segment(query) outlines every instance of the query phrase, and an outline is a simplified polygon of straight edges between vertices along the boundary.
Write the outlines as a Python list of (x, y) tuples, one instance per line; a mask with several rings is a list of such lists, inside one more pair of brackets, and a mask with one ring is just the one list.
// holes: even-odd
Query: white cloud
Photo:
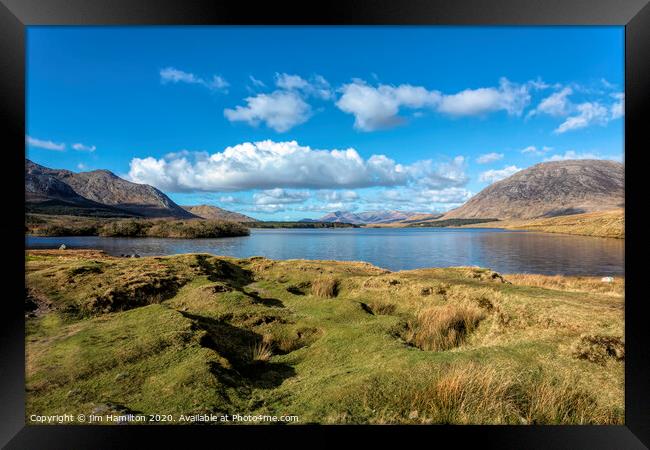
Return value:
[(462, 156), (456, 156), (451, 161), (434, 163), (433, 161), (427, 160), (413, 163), (409, 168), (413, 178), (420, 184), (429, 188), (439, 189), (451, 186), (461, 186), (467, 184), (468, 178), (465, 173), (466, 165), (466, 159)]
[(549, 157), (543, 161), (562, 161), (567, 160), (590, 159), (619, 159), (614, 157), (604, 157), (598, 153), (590, 152), (581, 152), (579, 153), (574, 150), (569, 150), (562, 154), (556, 154)]
[(77, 169), (82, 170), (88, 169), (87, 168), (87, 166), (83, 163), (78, 163), (77, 165)]
[(304, 89), (309, 86), (309, 83), (301, 77), (297, 75), (291, 75), (284, 73), (280, 74), (276, 72), (276, 86), (282, 89), (289, 90), (296, 90)]
[(528, 84), (519, 85), (511, 82), (505, 78), (501, 78), (498, 88), (491, 87), (487, 88), (467, 89), (456, 94), (450, 95), (443, 95), (440, 103), (438, 107), (438, 111), (455, 116), (482, 115), (491, 112), (502, 110), (506, 111), (509, 115), (521, 115), (525, 107), (529, 104), (530, 100), (529, 88)]
[(213, 154), (194, 153), (192, 158), (182, 155), (177, 157), (156, 159), (152, 157), (131, 159), (128, 177), (133, 181), (153, 185), (165, 191), (178, 192), (205, 191), (241, 191), (251, 189), (291, 188), (296, 189), (348, 189), (378, 186), (403, 186), (414, 183), (425, 188), (441, 188), (461, 186), (468, 182), (464, 172), (465, 162), (463, 157), (456, 157), (450, 162), (434, 163), (430, 161), (419, 161), (409, 165), (400, 164), (383, 155), (373, 155), (366, 159), (361, 158), (357, 151), (351, 148), (343, 150), (319, 150), (299, 145), (296, 141), (278, 142), (267, 140), (253, 143), (243, 143)]
[(481, 173), (479, 177), (479, 181), (493, 183), (499, 181), (508, 177), (521, 170), (522, 169), (512, 165), (499, 170), (489, 170)]
[(71, 145), (73, 149), (79, 151), (93, 152), (96, 150), (96, 146), (92, 145), (85, 145), (81, 143), (75, 143)]
[(609, 89), (616, 89), (617, 86), (615, 84), (611, 83), (607, 80), (605, 78), (601, 78), (601, 80), (600, 80), (604, 87), (608, 88)]
[(237, 198), (233, 196), (220, 196), (219, 199), (220, 202), (225, 203), (240, 203), (240, 200)]
[(557, 117), (566, 116), (569, 112), (571, 103), (567, 98), (574, 92), (570, 87), (566, 87), (561, 90), (552, 94), (541, 101), (535, 109), (529, 112), (528, 116), (532, 116), (536, 114), (544, 114)]
[(540, 148), (538, 148), (535, 146), (529, 146), (521, 150), (521, 153), (526, 154), (532, 154), (538, 156), (539, 156), (543, 155), (552, 150), (552, 147), (544, 146)]
[(396, 125), (402, 121), (398, 116), (399, 111), (402, 107), (411, 109), (436, 106), (440, 99), (440, 93), (436, 91), (429, 91), (424, 88), (405, 84), (396, 87), (388, 85), (381, 85), (374, 87), (367, 84), (362, 80), (356, 79), (352, 83), (346, 84), (340, 88), (341, 96), (335, 104), (339, 109), (355, 116), (354, 127), (363, 131), (371, 131)]
[(330, 99), (333, 95), (328, 81), (323, 77), (319, 75), (315, 75), (308, 81), (298, 75), (295, 75), (283, 73), (276, 73), (275, 78), (277, 87), (284, 90), (300, 92), (305, 95), (318, 97), (324, 100)]
[(351, 83), (343, 85), (339, 90), (342, 95), (336, 103), (337, 107), (343, 111), (355, 115), (354, 127), (360, 130), (371, 131), (397, 125), (404, 120), (399, 114), (402, 108), (415, 109), (427, 108), (447, 115), (456, 116), (482, 115), (494, 111), (503, 110), (512, 115), (520, 115), (530, 101), (529, 84), (518, 85), (502, 77), (498, 87), (469, 89), (450, 95), (445, 95), (436, 90), (428, 90), (424, 87), (405, 84), (397, 86), (381, 84), (375, 87), (362, 80), (356, 79)]
[(209, 89), (220, 90), (226, 92), (227, 92), (227, 88), (230, 86), (228, 82), (222, 77), (218, 75), (214, 75), (212, 79), (208, 84)]
[(278, 204), (301, 203), (310, 198), (310, 193), (307, 191), (300, 191), (288, 190), (280, 188), (274, 188), (276, 189), (265, 190), (254, 194), (253, 198), (255, 205), (274, 205)]
[(266, 86), (264, 82), (258, 79), (251, 75), (249, 78), (252, 84), (257, 87), (264, 87)]
[(43, 140), (27, 136), (26, 135), (26, 144), (33, 147), (41, 148), (49, 150), (60, 151), (64, 151), (66, 147), (64, 143), (57, 143), (50, 140)]
[(576, 106), (577, 114), (568, 118), (553, 131), (557, 134), (560, 134), (572, 130), (583, 128), (593, 124), (606, 124), (609, 119), (609, 110), (597, 102), (584, 102)]
[(317, 194), (318, 198), (329, 202), (339, 202), (343, 203), (347, 202), (351, 202), (359, 199), (359, 196), (357, 192), (350, 190), (320, 190)]
[(485, 164), (493, 162), (500, 160), (504, 158), (504, 154), (500, 153), (493, 152), (481, 155), (477, 158), (476, 157), (476, 162), (480, 164)]
[(440, 189), (426, 189), (422, 190), (416, 189), (393, 189), (382, 192), (381, 196), (388, 201), (398, 203), (393, 205), (395, 209), (399, 209), (401, 205), (412, 203), (416, 205), (415, 209), (434, 203), (463, 203), (471, 197), (471, 192), (464, 188), (458, 187), (451, 187)]
[[(616, 100), (607, 107), (602, 97), (606, 93), (600, 88), (595, 88), (574, 83), (565, 87), (542, 100), (536, 108), (528, 113), (527, 117), (542, 114), (555, 117), (567, 117), (553, 132), (557, 135), (572, 130), (584, 128), (594, 124), (605, 125), (610, 121), (621, 117), (624, 113), (624, 93), (610, 93), (608, 96)], [(579, 94), (598, 98), (596, 100), (588, 101), (577, 104), (572, 103), (569, 98), (575, 91)], [(599, 83), (607, 89), (614, 89), (615, 85), (602, 78)]]
[(285, 132), (298, 125), (307, 121), (311, 114), (311, 107), (295, 92), (278, 90), (270, 94), (259, 94), (245, 99), (247, 106), (237, 106), (233, 109), (225, 109), (224, 114), (227, 119), (232, 122), (237, 121), (242, 121), (254, 126), (258, 126), (261, 121), (268, 127), (273, 129), (278, 132)]
[(171, 67), (167, 67), (160, 70), (160, 76), (162, 84), (171, 83), (184, 83), (201, 85), (213, 91), (220, 91), (226, 93), (229, 86), (229, 84), (224, 78), (219, 75), (213, 75), (212, 79), (207, 80), (190, 73)]
[(622, 117), (624, 114), (624, 109), (625, 93), (614, 93), (609, 95), (618, 101), (611, 105), (610, 109), (611, 119), (616, 119)]

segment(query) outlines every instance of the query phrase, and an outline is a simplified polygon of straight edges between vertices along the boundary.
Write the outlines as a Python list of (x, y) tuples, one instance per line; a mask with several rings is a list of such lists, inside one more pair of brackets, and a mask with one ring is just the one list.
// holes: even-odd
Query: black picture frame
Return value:
[[(124, 448), (137, 445), (135, 439), (144, 439), (147, 446), (160, 439), (168, 444), (201, 438), (219, 445), (224, 435), (237, 435), (241, 445), (249, 445), (249, 439), (284, 433), (308, 446), (318, 432), (320, 442), (353, 430), (383, 440), (398, 433), (401, 440), (418, 438), (435, 445), (461, 445), (473, 442), (482, 447), (511, 448), (540, 448), (638, 449), (650, 447), (650, 351), (641, 285), (645, 265), (632, 263), (641, 260), (642, 245), (640, 230), (643, 194), (640, 190), (644, 167), (640, 160), (649, 147), (650, 71), (650, 6), (647, 0), (414, 0), (407, 1), (373, 0), (338, 1), (327, 4), (226, 1), (197, 0), (182, 2), (167, 0), (0, 0), (0, 116), (7, 129), (3, 141), (3, 197), (7, 209), (2, 222), (5, 285), (1, 295), (3, 325), (0, 329), (1, 364), (0, 379), (0, 444), (9, 448)], [(511, 426), (317, 427), (307, 426), (285, 427), (167, 427), (25, 426), (24, 360), (24, 217), (19, 212), (24, 210), (25, 84), (25, 27), (32, 25), (243, 25), (247, 24), (294, 25), (551, 25), (625, 25), (625, 112), (626, 220), (625, 265), (626, 283), (625, 332), (626, 350), (625, 373), (625, 426)]]

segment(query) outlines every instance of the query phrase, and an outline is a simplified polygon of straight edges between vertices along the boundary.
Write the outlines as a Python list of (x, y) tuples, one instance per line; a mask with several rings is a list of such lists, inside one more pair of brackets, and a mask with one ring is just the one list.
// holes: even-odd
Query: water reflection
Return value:
[(199, 252), (239, 257), (262, 256), (277, 259), (327, 259), (365, 261), (392, 270), (401, 270), (428, 267), (443, 267), (465, 265), (478, 265), (506, 273), (572, 274), (577, 275), (621, 275), (624, 271), (624, 240), (489, 229), (268, 229), (264, 230), (252, 230), (250, 236), (229, 238), (192, 240), (186, 239), (74, 237), (28, 237), (26, 243), (29, 248), (58, 248), (62, 243), (71, 248), (98, 248), (114, 255), (137, 253), (143, 256)]

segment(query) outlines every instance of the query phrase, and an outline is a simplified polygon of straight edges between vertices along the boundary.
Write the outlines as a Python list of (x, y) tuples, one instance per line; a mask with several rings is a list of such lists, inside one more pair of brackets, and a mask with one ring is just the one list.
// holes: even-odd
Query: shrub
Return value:
[(473, 331), (484, 317), (481, 311), (472, 307), (446, 305), (441, 307), (428, 308), (420, 311), (414, 319), (408, 321), (402, 337), (410, 344), (423, 350), (444, 351), (461, 345), (469, 333)]
[(151, 226), (150, 222), (133, 219), (128, 219), (124, 220), (120, 220), (107, 223), (99, 229), (99, 235), (109, 237), (138, 237), (143, 235), (145, 229)]
[(598, 335), (582, 335), (578, 341), (574, 345), (572, 351), (573, 355), (580, 359), (585, 359), (592, 362), (602, 364), (606, 363), (610, 359), (621, 361), (625, 359), (625, 349), (623, 340), (619, 337)]
[(186, 221), (159, 221), (152, 225), (147, 232), (147, 236), (153, 237), (176, 238), (214, 238), (232, 236), (241, 236), (250, 234), (248, 228), (239, 223), (214, 220), (190, 220)]
[(42, 236), (89, 236), (96, 235), (98, 227), (94, 224), (73, 224), (69, 225), (49, 224), (34, 230), (35, 234)]

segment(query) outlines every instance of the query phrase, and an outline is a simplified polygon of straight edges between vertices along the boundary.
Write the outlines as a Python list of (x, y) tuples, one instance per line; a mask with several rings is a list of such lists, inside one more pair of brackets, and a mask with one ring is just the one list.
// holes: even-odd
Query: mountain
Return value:
[(106, 170), (100, 170), (76, 173), (68, 170), (50, 169), (26, 159), (25, 172), (25, 187), (27, 207), (28, 211), (61, 214), (115, 216), (195, 218), (195, 216), (179, 206), (163, 193), (150, 185), (133, 183), (123, 179)]
[(386, 224), (400, 222), (413, 217), (418, 217), (424, 215), (421, 213), (407, 212), (391, 210), (385, 211), (369, 211), (356, 213), (345, 211), (337, 211), (329, 213), (317, 220), (321, 222), (338, 222), (356, 224)]
[(182, 208), (196, 216), (206, 219), (222, 220), (236, 222), (257, 222), (258, 220), (240, 213), (230, 211), (211, 205), (198, 205), (194, 206), (181, 206)]
[(521, 171), (505, 179), (488, 186), (463, 205), (445, 214), (442, 219), (465, 218), (531, 219), (608, 210), (622, 207), (624, 203), (624, 165), (618, 162), (602, 160), (568, 160), (540, 163)]

